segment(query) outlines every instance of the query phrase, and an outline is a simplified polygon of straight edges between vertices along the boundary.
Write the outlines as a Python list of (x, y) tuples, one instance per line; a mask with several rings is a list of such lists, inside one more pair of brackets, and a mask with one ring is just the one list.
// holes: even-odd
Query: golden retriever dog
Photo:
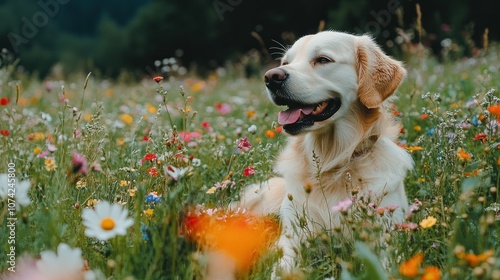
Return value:
[[(296, 265), (298, 248), (305, 236), (305, 232), (318, 232), (322, 229), (330, 230), (340, 222), (338, 213), (331, 208), (352, 197), (352, 187), (358, 188), (358, 195), (378, 198), (378, 207), (396, 206), (397, 210), (391, 216), (394, 223), (403, 222), (408, 206), (403, 181), (407, 172), (413, 168), (413, 161), (409, 153), (395, 143), (401, 127), (387, 110), (391, 97), (405, 77), (406, 72), (401, 63), (386, 55), (369, 35), (358, 36), (332, 31), (324, 31), (316, 34), (302, 37), (287, 50), (281, 60), (281, 66), (268, 70), (265, 74), (265, 83), (269, 97), (276, 105), (287, 107), (278, 114), (278, 121), (289, 136), (287, 144), (277, 159), (275, 170), (281, 177), (273, 178), (261, 184), (247, 187), (238, 206), (259, 214), (279, 213), (282, 225), (282, 231), (278, 244), (284, 254), (274, 271), (291, 272)], [(298, 227), (297, 215), (306, 215), (309, 221), (306, 229)]]

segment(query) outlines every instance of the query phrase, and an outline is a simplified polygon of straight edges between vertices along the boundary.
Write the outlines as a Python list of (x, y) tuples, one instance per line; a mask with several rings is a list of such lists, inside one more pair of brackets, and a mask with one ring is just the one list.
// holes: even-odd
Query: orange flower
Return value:
[(482, 262), (493, 256), (494, 251), (491, 249), (481, 254), (477, 255), (476, 255), (472, 253), (465, 253), (461, 252), (456, 254), (456, 257), (460, 259), (464, 259), (468, 264), (469, 266), (473, 267), (473, 268), (477, 266)]
[(414, 277), (418, 274), (420, 265), (423, 261), (424, 255), (423, 253), (417, 253), (410, 259), (399, 266), (399, 270), (400, 274), (404, 276), (409, 278)]
[(271, 130), (267, 130), (265, 133), (265, 136), (269, 138), (273, 138), (277, 135), (276, 134), (275, 132)]
[(500, 155), (497, 159), (497, 165), (500, 166)]
[(424, 149), (423, 148), (419, 146), (408, 146), (404, 148), (410, 152), (416, 151), (420, 151)]
[(255, 113), (256, 113), (255, 110), (251, 110), (247, 111), (247, 117), (250, 118), (254, 117)]
[(488, 107), (488, 111), (492, 114), (498, 116), (500, 116), (500, 102), (499, 104), (493, 105)]
[(427, 266), (429, 267), (425, 267), (425, 269), (424, 273), (421, 278), (421, 280), (440, 280), (441, 278), (441, 272), (439, 268), (435, 266)]
[(238, 270), (243, 271), (249, 269), (258, 256), (278, 237), (278, 223), (273, 219), (269, 217), (258, 217), (246, 214), (241, 214), (233, 212), (226, 213), (211, 209), (199, 214), (188, 215), (184, 222), (184, 226), (187, 237), (195, 241), (200, 246), (213, 252), (223, 252), (234, 261)]
[(473, 157), (470, 154), (463, 150), (464, 149), (459, 148), (457, 152), (459, 159), (465, 160), (469, 160)]

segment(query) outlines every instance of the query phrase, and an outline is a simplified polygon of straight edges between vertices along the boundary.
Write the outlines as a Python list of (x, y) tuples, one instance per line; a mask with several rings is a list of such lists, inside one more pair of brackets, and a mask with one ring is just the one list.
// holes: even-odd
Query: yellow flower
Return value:
[(86, 181), (80, 180), (78, 180), (76, 184), (76, 188), (79, 189), (86, 187)]
[(47, 171), (54, 171), (57, 167), (57, 165), (55, 163), (55, 159), (51, 157), (49, 157), (45, 159), (45, 167)]
[(88, 207), (92, 207), (98, 204), (99, 202), (99, 200), (95, 199), (89, 199), (86, 204), (87, 204)]
[(35, 147), (33, 150), (34, 155), (37, 155), (43, 150), (39, 147)]
[(85, 113), (83, 117), (84, 120), (88, 122), (90, 122), (92, 119), (92, 115), (89, 113)]
[(410, 259), (399, 266), (399, 271), (401, 275), (411, 278), (414, 277), (418, 274), (419, 270), (419, 266), (420, 266), (422, 262), (424, 257), (423, 253), (417, 253)]
[(129, 196), (134, 197), (137, 191), (137, 188), (135, 187), (131, 189), (128, 189), (128, 192)]
[(212, 187), (205, 193), (210, 194), (211, 194), (215, 193), (216, 189), (215, 185), (214, 187)]
[(437, 221), (437, 219), (436, 218), (432, 216), (429, 216), (425, 219), (424, 219), (419, 223), (422, 228), (429, 228), (435, 225)]
[(46, 137), (44, 133), (42, 132), (35, 132), (28, 135), (28, 140), (31, 141), (38, 141), (45, 140)]
[(420, 132), (422, 130), (421, 126), (417, 125), (415, 127), (414, 125), (414, 129), (416, 132)]
[(130, 183), (130, 181), (124, 180), (120, 180), (119, 185), (121, 187), (128, 187)]
[(117, 141), (116, 139), (117, 145), (122, 146), (125, 142), (124, 138), (122, 137), (118, 138)]
[(143, 211), (147, 218), (151, 218), (154, 213), (154, 210), (150, 208), (148, 209)]
[(119, 116), (119, 119), (124, 123), (128, 125), (131, 125), (133, 122), (133, 117), (129, 114), (124, 113)]
[(147, 111), (151, 114), (156, 114), (157, 110), (158, 109), (154, 106), (150, 104), (145, 105), (147, 106)]

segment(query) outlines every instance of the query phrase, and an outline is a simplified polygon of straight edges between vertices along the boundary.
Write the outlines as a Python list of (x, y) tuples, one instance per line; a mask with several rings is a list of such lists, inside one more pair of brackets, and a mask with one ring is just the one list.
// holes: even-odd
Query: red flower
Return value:
[(141, 159), (141, 163), (143, 163), (145, 161), (153, 161), (157, 159), (157, 156), (154, 154), (149, 153), (147, 154)]
[(475, 141), (481, 140), (484, 143), (487, 139), (487, 135), (483, 133), (482, 133), (475, 135), (476, 136), (472, 139)]
[(6, 137), (10, 135), (9, 131), (7, 130), (0, 130), (0, 134)]
[(210, 132), (212, 129), (210, 123), (206, 121), (203, 121), (201, 124), (201, 125), (206, 131)]
[(163, 80), (163, 77), (161, 76), (156, 76), (152, 79), (156, 82), (159, 83)]
[(147, 168), (147, 173), (154, 177), (158, 175), (158, 172), (156, 168), (149, 168), (148, 170)]
[(148, 142), (150, 140), (148, 135), (144, 135), (146, 136), (143, 136), (142, 140), (146, 142)]
[(424, 120), (426, 120), (428, 118), (428, 114), (424, 113), (421, 115), (421, 119)]
[(5, 97), (1, 97), (3, 98), (0, 98), (0, 105), (2, 106), (6, 106), (10, 101), (10, 99)]
[(244, 175), (246, 177), (248, 177), (256, 173), (255, 169), (253, 167), (249, 166), (247, 166), (244, 170), (243, 176)]

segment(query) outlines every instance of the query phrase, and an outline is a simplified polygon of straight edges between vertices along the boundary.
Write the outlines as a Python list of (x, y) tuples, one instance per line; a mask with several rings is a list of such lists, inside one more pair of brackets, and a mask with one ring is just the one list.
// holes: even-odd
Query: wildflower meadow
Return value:
[[(187, 70), (183, 75), (160, 74), (146, 77), (139, 82), (130, 82), (126, 79), (106, 80), (91, 73), (43, 80), (16, 74), (14, 61), (0, 69), (0, 240), (0, 279), (220, 279), (217, 274), (226, 271), (237, 279), (269, 279), (281, 252), (273, 245), (279, 231), (279, 216), (258, 217), (248, 214), (245, 209), (228, 210), (228, 204), (238, 200), (241, 188), (273, 177), (273, 162), (287, 139), (277, 122), (278, 108), (267, 99), (262, 77), (246, 78), (229, 65), (201, 78)], [(415, 168), (405, 180), (411, 211), (404, 223), (387, 229), (381, 216), (395, 209), (382, 208), (362, 199), (344, 201), (331, 209), (342, 212), (342, 224), (333, 231), (311, 232), (302, 248), (300, 265), (289, 279), (500, 279), (500, 104), (500, 48), (492, 44), (471, 58), (437, 61), (423, 49), (402, 53), (409, 75), (396, 94), (391, 112), (403, 125), (397, 144), (407, 149), (415, 161)]]

